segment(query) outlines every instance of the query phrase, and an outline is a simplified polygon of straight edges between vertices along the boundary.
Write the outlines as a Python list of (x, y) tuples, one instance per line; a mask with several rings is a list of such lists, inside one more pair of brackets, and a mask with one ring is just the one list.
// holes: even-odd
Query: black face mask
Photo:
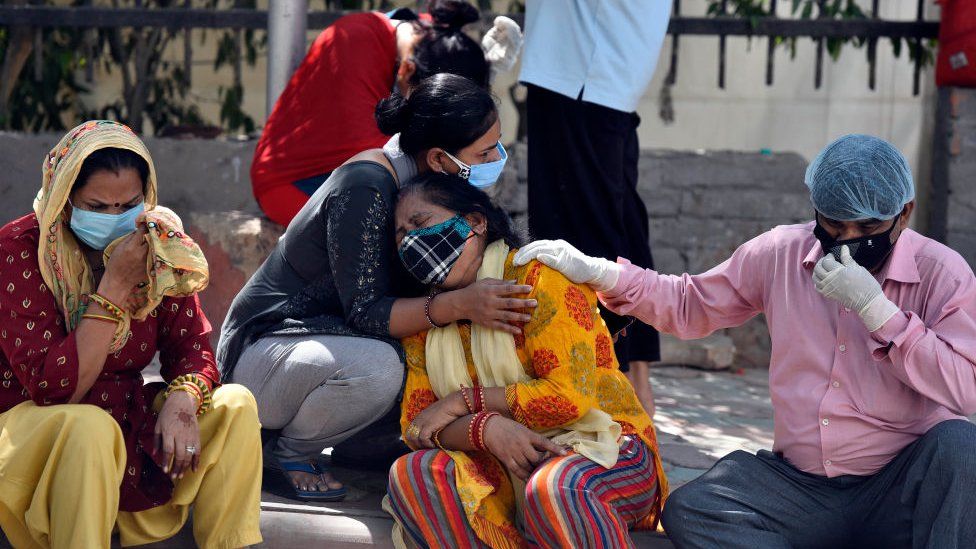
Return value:
[(890, 237), (898, 221), (898, 216), (894, 219), (890, 228), (882, 233), (846, 240), (838, 240), (832, 237), (819, 223), (819, 213), (817, 213), (814, 234), (823, 247), (825, 254), (831, 253), (837, 261), (841, 261), (841, 248), (846, 245), (849, 249), (852, 259), (867, 270), (872, 271), (878, 267), (887, 257), (893, 248), (893, 244)]

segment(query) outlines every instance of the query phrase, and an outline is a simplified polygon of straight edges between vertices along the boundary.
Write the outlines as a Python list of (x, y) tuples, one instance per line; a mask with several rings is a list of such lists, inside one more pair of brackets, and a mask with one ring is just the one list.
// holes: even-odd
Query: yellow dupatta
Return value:
[[(34, 209), (40, 229), (38, 257), (41, 276), (53, 294), (69, 331), (75, 329), (88, 303), (88, 297), (94, 290), (92, 272), (73, 233), (69, 228), (64, 210), (78, 174), (85, 159), (98, 149), (117, 148), (133, 151), (147, 162), (148, 172), (144, 195), (146, 213), (139, 221), (144, 223), (156, 222), (168, 232), (170, 227), (179, 226), (180, 238), (164, 237), (151, 229), (146, 237), (150, 247), (147, 262), (147, 283), (132, 292), (126, 306), (132, 317), (142, 319), (159, 304), (163, 295), (189, 295), (206, 287), (209, 274), (206, 261), (198, 246), (182, 233), (182, 224), (177, 216), (166, 208), (157, 208), (157, 180), (153, 161), (143, 142), (126, 126), (115, 121), (97, 120), (83, 123), (66, 134), (45, 158), (42, 167), (42, 186), (34, 201)], [(123, 346), (128, 334), (128, 315), (125, 322), (120, 325), (110, 350), (114, 352)], [(106, 261), (119, 241), (115, 241), (105, 251)]]
[[(518, 358), (514, 339), (511, 334), (474, 324), (471, 329), (471, 352), (480, 383), (487, 387), (501, 387), (530, 380)], [(577, 453), (608, 469), (613, 467), (618, 460), (621, 428), (606, 412), (592, 407), (579, 421), (563, 429), (553, 429), (542, 434), (557, 444), (569, 446)], [(462, 387), (472, 387), (473, 381), (468, 373), (461, 335), (455, 322), (443, 328), (434, 328), (428, 332), (426, 343), (427, 369), (432, 388), (438, 399), (443, 398)], [(481, 267), (477, 275), (478, 279), (489, 278), (504, 279), (504, 263), (510, 249), (501, 239), (489, 245), (486, 249)]]

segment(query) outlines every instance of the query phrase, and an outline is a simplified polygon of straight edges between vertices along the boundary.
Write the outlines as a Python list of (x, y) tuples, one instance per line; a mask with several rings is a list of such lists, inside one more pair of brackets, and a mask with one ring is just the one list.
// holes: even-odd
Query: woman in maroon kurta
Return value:
[[(160, 248), (150, 248), (149, 230), (177, 247), (177, 254), (198, 250), (178, 226), (163, 227), (155, 211), (155, 172), (143, 143), (123, 125), (101, 120), (85, 124), (70, 132), (45, 160), (45, 185), (35, 203), (35, 212), (0, 227), (0, 456), (0, 525), (14, 545), (108, 547), (113, 524), (118, 526), (124, 545), (148, 543), (179, 532), (193, 502), (195, 528), (199, 546), (239, 547), (259, 542), (260, 442), (254, 399), (240, 386), (221, 387), (209, 339), (211, 328), (195, 294), (164, 298), (139, 321), (137, 297), (149, 277), (162, 284), (164, 269), (178, 265)], [(158, 351), (165, 384), (144, 384), (143, 373)], [(112, 448), (112, 433), (120, 432), (124, 453), (99, 461), (96, 445)], [(44, 437), (49, 425), (56, 433), (42, 449), (17, 443), (18, 437)], [(63, 507), (66, 499), (74, 499), (75, 513), (84, 515), (93, 507), (107, 510), (82, 520)], [(121, 234), (132, 233), (105, 258), (103, 248)], [(47, 531), (37, 532), (36, 513), (47, 514)], [(119, 338), (117, 313), (127, 317), (128, 328)], [(156, 256), (151, 271), (147, 273), (147, 248)], [(179, 265), (170, 272), (178, 282), (186, 273)], [(95, 414), (77, 404), (89, 404), (108, 412)], [(43, 468), (24, 469), (26, 461), (46, 463)], [(24, 426), (38, 426), (38, 434), (25, 433)], [(91, 476), (72, 486), (75, 477)], [(101, 494), (98, 486), (115, 487)], [(99, 443), (98, 433), (110, 433)], [(113, 422), (119, 429), (102, 428)]]

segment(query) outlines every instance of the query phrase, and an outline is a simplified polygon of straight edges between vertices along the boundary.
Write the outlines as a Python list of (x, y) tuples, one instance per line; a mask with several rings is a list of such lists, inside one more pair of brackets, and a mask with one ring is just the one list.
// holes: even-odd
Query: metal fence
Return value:
[[(879, 39), (908, 40), (915, 68), (914, 93), (918, 95), (921, 69), (924, 62), (923, 41), (937, 38), (939, 23), (924, 20), (924, 0), (918, 0), (917, 18), (911, 22), (879, 19), (879, 0), (872, 0), (871, 16), (867, 19), (843, 20), (826, 17), (825, 0), (817, 0), (822, 14), (816, 19), (797, 19), (776, 17), (744, 18), (721, 15), (714, 17), (686, 17), (681, 14), (681, 0), (674, 0), (674, 10), (668, 30), (672, 43), (668, 83), (673, 84), (677, 78), (680, 37), (685, 36), (718, 36), (718, 86), (724, 89), (726, 70), (726, 41), (728, 36), (769, 37), (765, 82), (770, 86), (774, 79), (774, 51), (778, 39), (787, 40), (809, 37), (817, 42), (817, 55), (814, 70), (814, 86), (819, 89), (822, 79), (826, 42), (831, 39), (856, 39), (866, 42), (869, 65), (868, 86), (875, 90), (877, 47)], [(27, 26), (35, 29), (57, 27), (105, 28), (120, 27), (162, 27), (174, 29), (213, 28), (238, 29), (267, 29), (269, 12), (262, 10), (239, 9), (217, 10), (171, 8), (156, 9), (144, 8), (59, 7), (47, 6), (1, 6), (0, 11), (0, 26)], [(334, 11), (310, 11), (307, 16), (309, 28), (324, 28), (348, 12)], [(487, 26), (494, 19), (494, 14), (485, 14), (484, 21)], [(523, 14), (509, 14), (520, 23)], [(771, 0), (772, 13), (776, 10), (777, 0)]]

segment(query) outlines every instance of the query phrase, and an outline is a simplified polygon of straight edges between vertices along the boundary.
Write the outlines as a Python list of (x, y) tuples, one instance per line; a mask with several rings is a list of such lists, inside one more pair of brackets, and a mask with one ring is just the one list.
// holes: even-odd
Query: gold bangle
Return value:
[(180, 384), (182, 385), (168, 387), (164, 393), (164, 399), (168, 399), (174, 392), (185, 392), (194, 397), (197, 402), (197, 415), (199, 415), (199, 410), (202, 403), (202, 397), (199, 393), (198, 389), (193, 385), (185, 384)]
[(110, 322), (117, 325), (120, 321), (119, 319), (113, 316), (102, 315), (98, 314), (90, 313), (86, 313), (82, 315), (82, 319), (92, 319)]
[(439, 440), (439, 436), (443, 429), (442, 429), (433, 433), (432, 438), (432, 440), (437, 448), (441, 450), (446, 450), (442, 445)]
[(96, 303), (120, 321), (124, 320), (126, 315), (124, 310), (113, 302), (97, 293), (93, 293), (88, 296), (90, 300)]
[(170, 384), (172, 386), (177, 386), (185, 384), (193, 384), (200, 392), (202, 397), (202, 401), (198, 410), (197, 415), (201, 415), (209, 410), (212, 406), (212, 393), (208, 385), (198, 376), (194, 374), (184, 374), (174, 379)]

